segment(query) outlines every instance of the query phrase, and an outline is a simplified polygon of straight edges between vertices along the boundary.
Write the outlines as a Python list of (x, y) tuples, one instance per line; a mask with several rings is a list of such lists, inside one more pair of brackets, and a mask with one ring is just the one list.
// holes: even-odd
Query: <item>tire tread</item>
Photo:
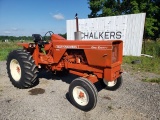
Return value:
[[(10, 52), (7, 58), (7, 72), (9, 76), (11, 83), (16, 87), (21, 89), (28, 88), (32, 87), (37, 80), (37, 73), (38, 71), (37, 66), (36, 66), (32, 57), (27, 51), (22, 49), (17, 49), (19, 50), (14, 50)], [(18, 82), (13, 79), (11, 75), (9, 65), (10, 67), (10, 61), (13, 59), (19, 60), (18, 61), (21, 67), (23, 73), (21, 73), (22, 75), (20, 79), (20, 81), (18, 81)]]

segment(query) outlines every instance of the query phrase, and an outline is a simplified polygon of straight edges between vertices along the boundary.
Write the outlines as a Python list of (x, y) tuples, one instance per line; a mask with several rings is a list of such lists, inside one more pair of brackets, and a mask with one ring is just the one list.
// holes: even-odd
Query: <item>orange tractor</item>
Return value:
[(105, 88), (109, 90), (116, 90), (121, 86), (122, 82), (121, 72), (123, 42), (120, 40), (98, 41), (82, 41), (78, 40), (74, 41), (67, 40), (57, 34), (53, 34), (53, 32), (49, 31), (50, 35), (50, 40), (46, 41), (38, 34), (33, 34), (34, 42), (30, 43), (19, 43), (19, 45), (23, 46), (23, 49), (14, 50), (9, 53), (7, 60), (7, 70), (10, 80), (14, 86), (21, 89), (33, 87), (38, 78), (37, 77), (38, 71), (41, 67), (51, 71), (60, 71), (62, 72), (67, 70), (69, 73), (77, 75), (79, 77), (72, 81), (69, 87), (69, 94), (70, 100), (74, 106), (84, 111), (88, 111), (92, 109), (96, 106), (97, 100), (97, 89), (94, 84), (101, 81), (105, 84)]

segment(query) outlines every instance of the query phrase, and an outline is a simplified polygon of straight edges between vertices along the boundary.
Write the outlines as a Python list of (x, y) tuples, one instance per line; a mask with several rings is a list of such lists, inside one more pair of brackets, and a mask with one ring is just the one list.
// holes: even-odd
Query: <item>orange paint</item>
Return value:
[(82, 92), (79, 93), (79, 98), (83, 98), (84, 97), (84, 93)]
[(60, 36), (55, 34), (51, 35), (51, 39), (48, 44), (44, 44), (44, 52), (36, 43), (36, 46), (31, 48), (29, 47), (29, 43), (20, 43), (19, 45), (23, 46), (25, 50), (27, 50), (32, 56), (37, 66), (41, 65), (45, 65), (47, 69), (49, 69), (53, 71), (56, 70), (68, 69), (72, 74), (76, 74), (76, 75), (84, 77), (86, 75), (87, 75), (87, 79), (91, 81), (93, 83), (97, 82), (99, 78), (103, 78), (108, 81), (112, 81), (118, 78), (121, 74), (122, 54), (123, 46), (123, 42), (120, 40), (97, 41), (80, 41), (76, 40), (76, 41), (67, 40)]

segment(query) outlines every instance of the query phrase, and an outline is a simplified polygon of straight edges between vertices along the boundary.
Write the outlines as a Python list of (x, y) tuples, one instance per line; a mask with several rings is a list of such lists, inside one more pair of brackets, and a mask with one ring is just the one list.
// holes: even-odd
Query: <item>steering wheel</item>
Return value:
[(54, 34), (52, 31), (50, 31), (46, 32), (46, 33), (43, 38), (44, 38), (44, 41), (48, 41), (45, 39), (47, 38), (47, 34), (51, 34), (50, 35), (49, 39), (51, 40), (51, 35)]

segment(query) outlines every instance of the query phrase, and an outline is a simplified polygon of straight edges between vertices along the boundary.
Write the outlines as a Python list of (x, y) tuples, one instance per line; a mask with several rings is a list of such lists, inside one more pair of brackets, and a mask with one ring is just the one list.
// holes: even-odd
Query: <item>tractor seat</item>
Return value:
[(42, 36), (39, 34), (32, 34), (33, 40), (36, 44), (37, 42), (42, 41)]
[(47, 44), (48, 44), (48, 42), (43, 40), (41, 35), (39, 34), (32, 34), (33, 40), (36, 44), (37, 43), (40, 48), (44, 48), (44, 45)]

